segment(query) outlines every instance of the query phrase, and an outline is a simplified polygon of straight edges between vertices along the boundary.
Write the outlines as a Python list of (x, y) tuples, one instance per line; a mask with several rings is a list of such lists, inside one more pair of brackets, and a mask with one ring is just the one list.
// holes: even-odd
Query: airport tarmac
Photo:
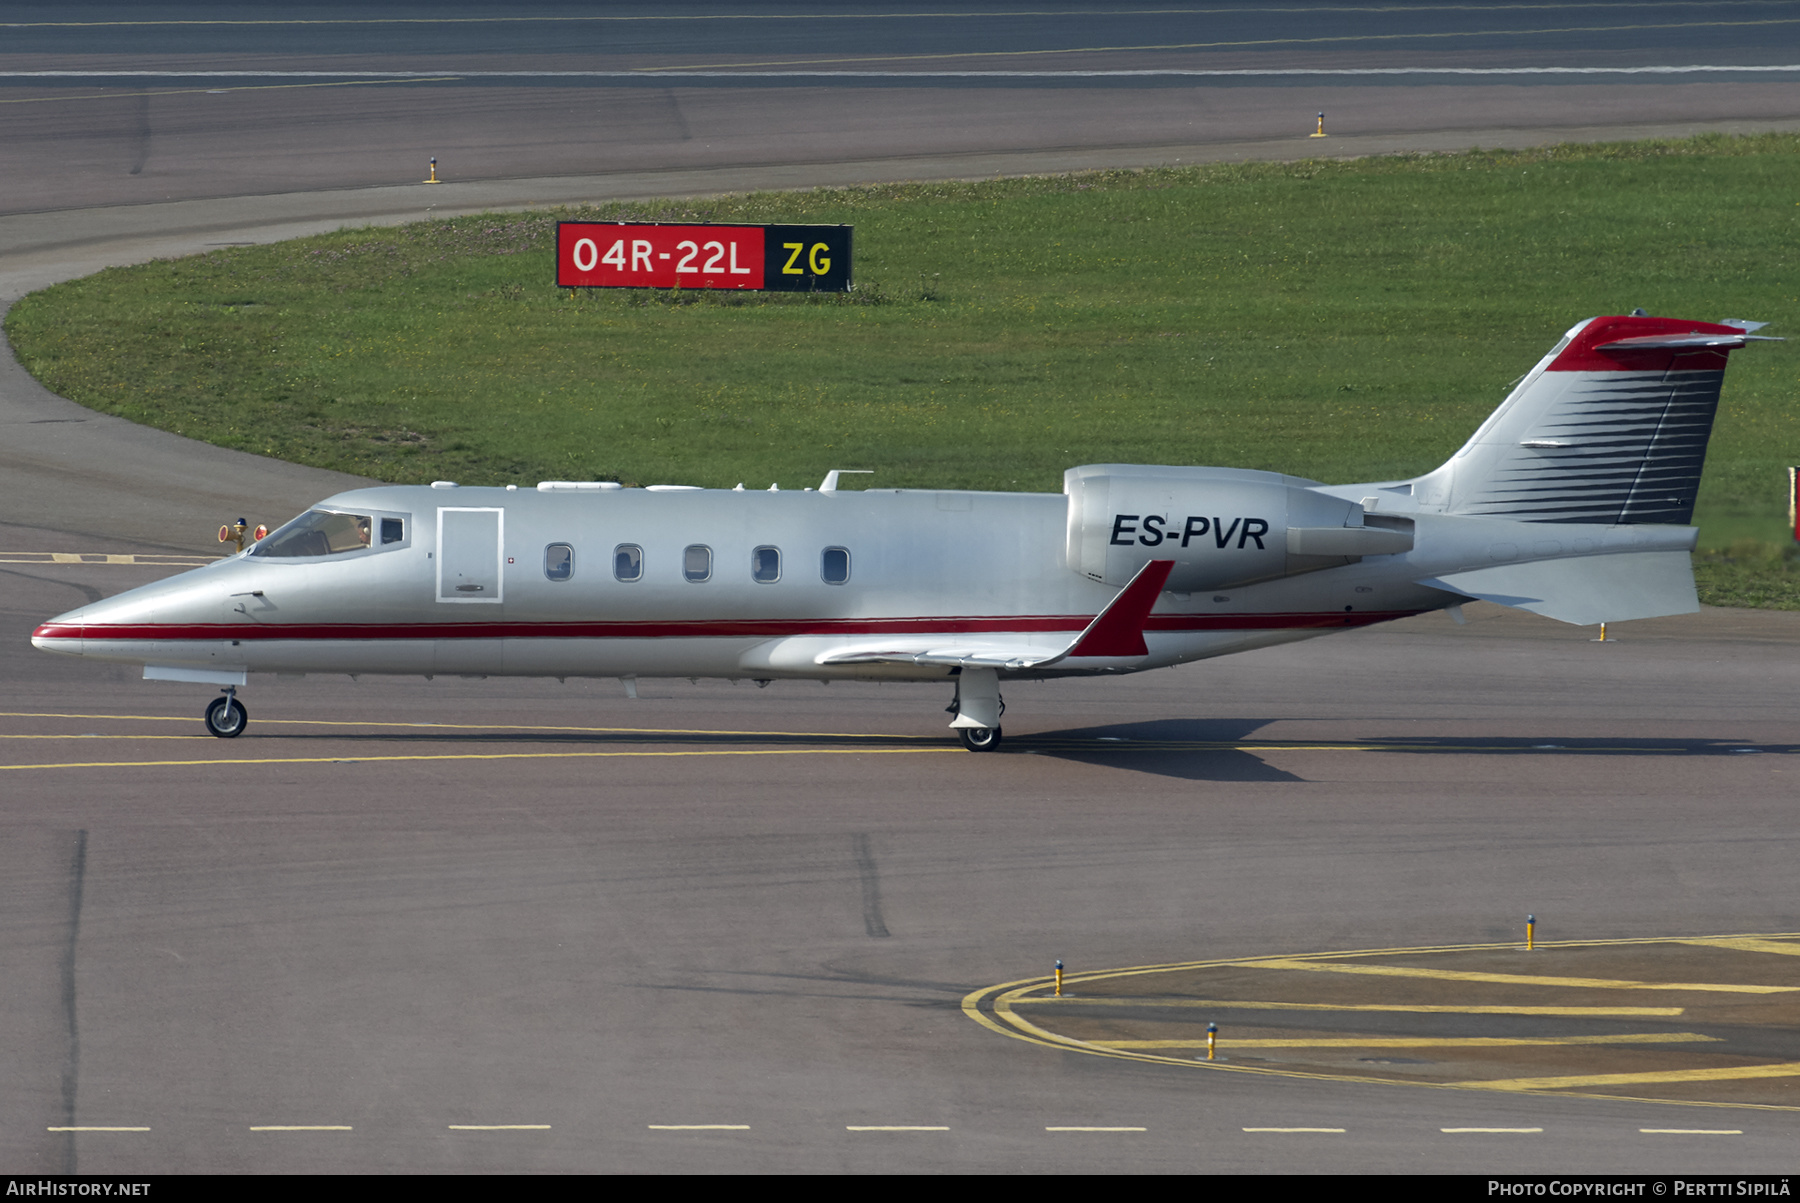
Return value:
[[(1622, 626), (1616, 640), (1479, 605), (1460, 629), (1441, 614), (1132, 679), (1014, 686), (1003, 751), (972, 757), (949, 738), (932, 687), (643, 681), (635, 702), (613, 681), (258, 679), (246, 693), (251, 729), (233, 742), (202, 734), (203, 691), (31, 652), (23, 636), (41, 615), (169, 570), (136, 564), (6, 564), (0, 769), (8, 806), (6, 962), (19, 970), (7, 1031), (13, 1086), (0, 1100), (0, 1136), (14, 1164), (89, 1170), (1320, 1170), (1775, 1172), (1790, 1163), (1796, 1126), (1792, 995), (1755, 995), (1756, 1015), (1434, 1024), (1424, 1035), (1560, 1037), (1662, 1032), (1736, 1040), (1729, 1048), (1541, 1046), (1514, 1079), (1739, 1067), (1743, 1077), (1704, 1080), (1703, 1107), (1609, 1100), (1574, 1085), (1505, 1092), (1382, 1084), (1369, 1072), (1290, 1078), (1127, 1062), (1005, 1039), (964, 1014), (964, 996), (989, 984), (1138, 965), (1298, 956), (1356, 949), (1522, 943), (1528, 913), (1542, 941), (1791, 934), (1795, 928), (1791, 697), (1800, 616), (1732, 611)], [(1355, 1022), (1354, 1004), (1547, 1005), (1541, 983), (1516, 996), (1487, 983), (1308, 973), (1304, 1001), (1332, 1004), (1331, 1023), (1372, 1039), (1358, 1059), (1419, 1028)], [(1546, 948), (1436, 963), (1507, 974), (1793, 987), (1794, 957), (1760, 953), (1705, 974), (1586, 961)], [(1217, 1009), (1236, 1068), (1256, 1053), (1228, 1041), (1272, 1037), (1267, 1017)], [(1633, 992), (1627, 1003), (1696, 1007), (1694, 997)], [(1217, 1002), (1220, 983), (1191, 981), (1174, 992)], [(1170, 1039), (1155, 1028), (1110, 1032), (1110, 1039)]]
[[(1131, 679), (1014, 686), (1002, 750), (973, 757), (943, 727), (948, 690), (921, 686), (644, 682), (634, 702), (615, 681), (256, 678), (244, 693), (250, 730), (233, 742), (205, 737), (198, 714), (211, 692), (32, 651), (28, 631), (48, 616), (169, 573), (227, 518), (279, 521), (346, 479), (195, 445), (81, 410), (36, 388), (10, 360), (0, 367), (0, 824), (0, 1050), (0, 1167), (10, 1172), (757, 1171), (1777, 1173), (1791, 1171), (1800, 1111), (1793, 957), (1770, 949), (1800, 931), (1792, 776), (1800, 614), (1714, 610), (1594, 632), (1475, 604), (1464, 627), (1438, 614)], [(246, 199), (205, 193), (209, 160), (166, 158), (191, 199), (103, 208), (135, 183), (62, 175), (43, 185), (66, 210), (0, 216), (0, 296), (146, 256), (467, 207), (928, 175), (1024, 169), (1045, 139), (966, 156), (953, 139), (926, 139), (920, 155), (697, 166), (652, 154), (634, 174), (368, 189), (353, 156), (336, 175), (323, 149), (353, 129), (348, 111), (311, 129), (310, 190)], [(1060, 958), (1074, 977), (1153, 964), (1197, 967), (1158, 999), (1331, 1004), (1331, 1022), (1221, 1012), (1229, 1067), (1299, 1054), (1230, 1040), (1700, 1035), (1716, 1041), (1543, 1045), (1485, 1057), (1520, 1071), (1397, 1083), (1437, 1056), (1378, 1047), (1342, 1067), (1288, 1062), (1302, 1077), (1178, 1065), (1008, 1038), (982, 990), (1044, 978)], [(1354, 1026), (1353, 1006), (1542, 1006), (1559, 989), (1570, 1006), (1684, 1008), (1682, 1016), (1565, 1017), (1544, 1027)], [(1593, 981), (1765, 986), (1752, 1021), (1662, 991), (1621, 1004)], [(1475, 977), (1232, 969), (1275, 979), (1260, 996), (1206, 968), (1267, 960), (1441, 971)], [(1085, 1043), (1191, 1039), (1150, 1012), (1102, 1031), (1072, 1009), (1065, 1037)], [(1747, 1075), (1678, 1080), (1666, 1102), (1566, 1079), (1736, 1068)], [(1749, 946), (1676, 945), (1694, 964), (1563, 944), (1720, 937)], [(1162, 161), (1102, 138), (1062, 162)], [(1794, 121), (1741, 93), (1744, 122)], [(1582, 987), (1486, 981), (1482, 976), (1585, 978)], [(1417, 137), (1495, 143), (1442, 123)], [(1529, 913), (1546, 948), (1519, 953)]]

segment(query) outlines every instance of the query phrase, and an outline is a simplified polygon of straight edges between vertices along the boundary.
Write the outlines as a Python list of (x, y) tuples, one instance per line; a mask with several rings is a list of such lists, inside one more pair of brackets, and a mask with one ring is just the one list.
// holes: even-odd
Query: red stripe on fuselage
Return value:
[[(278, 641), (539, 638), (773, 638), (810, 635), (875, 635), (1081, 632), (1093, 616), (1018, 616), (744, 621), (716, 620), (636, 622), (524, 622), (213, 624), (45, 624), (34, 630), (34, 638), (109, 641)], [(1405, 617), (1422, 611), (1386, 611), (1197, 615), (1175, 614), (1152, 615), (1143, 623), (1145, 632), (1194, 632), (1228, 630), (1309, 629), (1365, 625)]]

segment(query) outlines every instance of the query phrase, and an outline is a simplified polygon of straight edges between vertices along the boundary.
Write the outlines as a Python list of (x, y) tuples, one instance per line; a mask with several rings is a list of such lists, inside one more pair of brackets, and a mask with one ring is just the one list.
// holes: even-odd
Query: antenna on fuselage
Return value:
[(873, 470), (847, 470), (833, 469), (827, 473), (818, 491), (822, 493), (837, 491), (838, 483), (840, 476), (846, 474), (873, 474)]

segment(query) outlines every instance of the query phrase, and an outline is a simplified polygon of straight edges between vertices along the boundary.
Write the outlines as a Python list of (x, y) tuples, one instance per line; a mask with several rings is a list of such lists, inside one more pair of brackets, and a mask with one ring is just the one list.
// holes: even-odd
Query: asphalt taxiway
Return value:
[[(195, 445), (81, 410), (48, 394), (0, 363), (0, 955), (9, 987), (0, 994), (0, 1166), (12, 1172), (297, 1171), (1492, 1171), (1742, 1173), (1791, 1171), (1800, 1099), (1789, 994), (1759, 994), (1755, 1016), (1704, 1011), (1711, 995), (1614, 998), (1597, 981), (1790, 987), (1796, 962), (1778, 946), (1800, 928), (1793, 878), (1798, 614), (1717, 611), (1593, 632), (1475, 605), (1460, 628), (1441, 614), (1131, 679), (1014, 687), (1002, 751), (970, 756), (946, 736), (942, 690), (907, 686), (645, 682), (635, 702), (613, 681), (255, 679), (243, 738), (214, 741), (199, 726), (208, 691), (32, 651), (28, 631), (47, 616), (165, 574), (237, 514), (274, 521), (343, 486), (346, 479)], [(212, 151), (281, 122), (244, 104), (214, 138), (150, 139), (151, 158), (42, 160), (0, 234), (0, 296), (124, 261), (365, 221), (576, 199), (1164, 160), (1116, 130), (1073, 146), (1041, 107), (1042, 129), (970, 148), (935, 118), (820, 159), (739, 141), (736, 160), (688, 161), (647, 134), (632, 172), (588, 172), (521, 148), (487, 181), (366, 188), (377, 156), (329, 154), (403, 111), (321, 107), (261, 163), (291, 157), (307, 177), (247, 190)], [(1148, 997), (1096, 972), (1187, 965), (1154, 998), (1219, 1003), (1228, 1066), (1305, 1074), (1224, 1072), (1126, 1057), (1106, 1044), (1192, 1039), (1149, 1006), (1120, 1021), (1075, 1006), (1044, 1031), (1089, 1047), (1009, 1039), (987, 986), (1034, 984), (1061, 958), (1078, 992)], [(1410, 116), (1421, 130), (1371, 130), (1386, 145), (1557, 140), (1571, 121), (1512, 122), (1551, 91), (1509, 84), (1523, 108), (1467, 119), (1490, 95), (1466, 90)], [(1571, 1006), (1684, 1008), (1682, 1016), (1507, 1018), (1372, 1022), (1351, 1006), (1547, 1007), (1549, 991)], [(1685, 108), (1705, 86), (1656, 84), (1668, 121), (1769, 127), (1800, 118), (1759, 89)], [(1673, 945), (1691, 960), (1570, 959), (1566, 942), (1678, 939), (1752, 940), (1749, 946)], [(1572, 1084), (1574, 1079), (1736, 1068), (1754, 1072), (1656, 1092)], [(1318, 145), (1224, 122), (1211, 153), (1305, 153)], [(1558, 1040), (1513, 1046), (1234, 1046), (1231, 1040)], [(1428, 971), (1382, 975), (1237, 967), (1271, 960)], [(112, 119), (98, 103), (72, 145), (104, 147)], [(1631, 133), (1626, 92), (1602, 90), (1615, 136)], [(794, 135), (797, 111), (770, 103), (768, 128)], [(1331, 1011), (1244, 1009), (1244, 1002), (1329, 1004)], [(1547, 948), (1516, 952), (1530, 913)], [(1059, 1004), (1007, 1004), (1034, 1025)], [(1572, 1036), (1707, 1037), (1572, 1044)], [(1581, 988), (1487, 978), (1586, 978)], [(620, 119), (675, 126), (643, 104)]]

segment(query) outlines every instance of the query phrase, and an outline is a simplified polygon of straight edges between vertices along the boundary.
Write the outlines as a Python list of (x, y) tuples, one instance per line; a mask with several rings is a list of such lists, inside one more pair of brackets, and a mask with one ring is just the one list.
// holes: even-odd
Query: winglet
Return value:
[(1066, 657), (1129, 657), (1149, 654), (1143, 635), (1143, 627), (1163, 588), (1174, 565), (1174, 560), (1152, 560), (1143, 567), (1105, 609), (1100, 612), (1066, 653)]

